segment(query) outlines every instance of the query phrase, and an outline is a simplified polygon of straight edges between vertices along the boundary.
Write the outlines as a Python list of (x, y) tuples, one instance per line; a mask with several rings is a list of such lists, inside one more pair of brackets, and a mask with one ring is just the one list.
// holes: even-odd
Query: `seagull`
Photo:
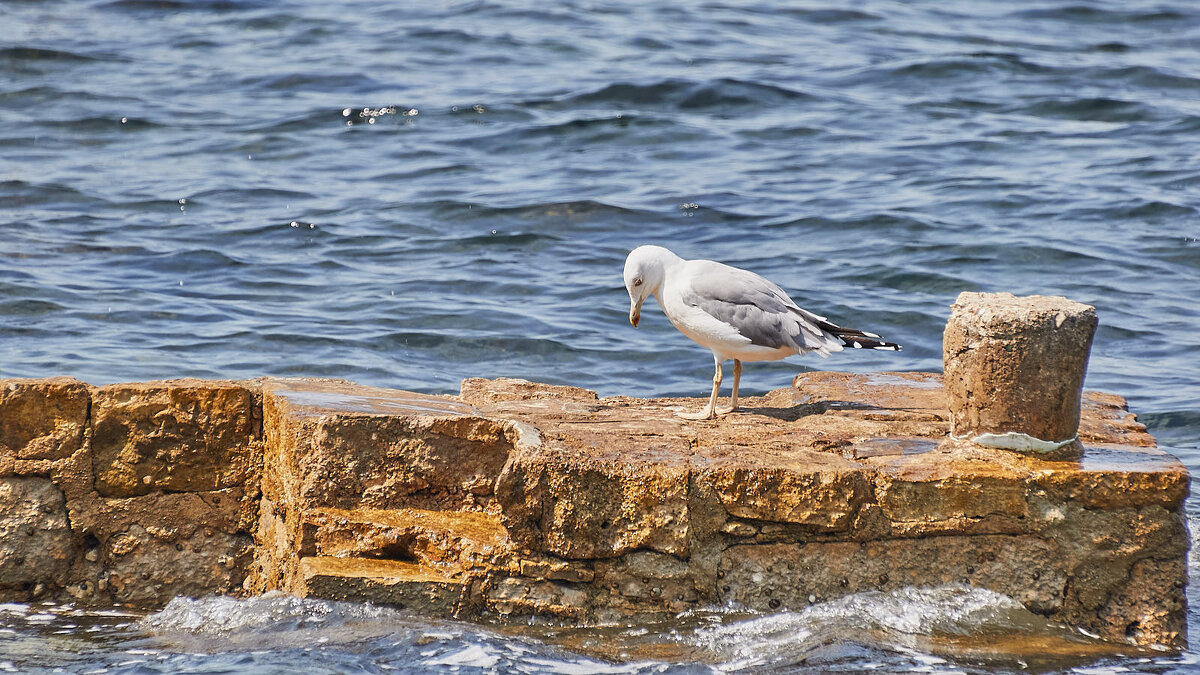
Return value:
[(712, 351), (715, 363), (712, 391), (707, 408), (697, 413), (680, 413), (681, 417), (698, 420), (713, 419), (719, 413), (716, 406), (725, 360), (734, 359), (731, 408), (719, 410), (721, 414), (737, 410), (742, 361), (772, 361), (813, 352), (824, 358), (845, 348), (901, 351), (900, 344), (882, 341), (877, 334), (842, 327), (799, 307), (778, 285), (753, 272), (709, 260), (685, 260), (666, 248), (643, 244), (629, 253), (624, 268), (624, 282), (631, 301), (629, 321), (636, 328), (639, 324), (642, 304), (653, 294), (674, 327), (694, 341)]

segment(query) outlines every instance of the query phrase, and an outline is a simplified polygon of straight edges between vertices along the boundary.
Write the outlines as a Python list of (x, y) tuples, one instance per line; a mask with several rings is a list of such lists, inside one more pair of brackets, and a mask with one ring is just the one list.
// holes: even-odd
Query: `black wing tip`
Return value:
[(898, 352), (903, 350), (901, 344), (872, 339), (856, 335), (839, 335), (843, 342), (843, 345), (852, 347), (856, 349), (871, 349), (885, 351), (893, 351)]

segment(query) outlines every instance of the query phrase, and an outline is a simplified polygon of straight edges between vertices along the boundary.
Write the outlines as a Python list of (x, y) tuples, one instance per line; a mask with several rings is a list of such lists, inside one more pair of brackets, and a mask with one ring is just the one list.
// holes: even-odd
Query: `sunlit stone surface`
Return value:
[(175, 595), (251, 594), (280, 589), (300, 595), (389, 603), (436, 615), (542, 617), (591, 622), (672, 613), (726, 600), (764, 611), (799, 608), (858, 592), (961, 583), (1004, 593), (1035, 613), (1093, 631), (1110, 640), (1179, 646), (1183, 643), (1186, 529), (1181, 511), (1190, 478), (1181, 463), (1161, 451), (1116, 395), (1085, 392), (1078, 434), (1085, 450), (1080, 460), (1054, 462), (950, 439), (947, 403), (940, 375), (809, 373), (797, 377), (793, 387), (744, 400), (745, 411), (714, 421), (684, 421), (673, 413), (698, 406), (690, 399), (599, 398), (591, 391), (512, 380), (466, 380), (459, 397), (429, 396), (328, 380), (176, 381), (95, 387), (65, 379), (0, 381), (0, 495), (13, 495), (0, 510), (0, 598), (159, 606)]

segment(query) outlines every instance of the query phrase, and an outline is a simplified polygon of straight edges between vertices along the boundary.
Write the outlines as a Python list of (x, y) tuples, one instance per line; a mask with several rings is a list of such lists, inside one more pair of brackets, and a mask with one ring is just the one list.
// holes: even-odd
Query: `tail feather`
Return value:
[(793, 311), (812, 322), (821, 330), (834, 336), (841, 340), (843, 346), (858, 349), (870, 349), (892, 351), (902, 351), (902, 346), (897, 343), (889, 342), (882, 340), (880, 335), (855, 329), (842, 327), (829, 321), (825, 318), (794, 306)]
[(854, 336), (879, 339), (880, 335), (855, 329), (844, 328), (827, 322), (827, 325), (820, 326), (824, 329), (838, 336)]
[(902, 347), (899, 344), (876, 339), (879, 336), (865, 337), (872, 334), (856, 331), (853, 333), (833, 333), (842, 340), (843, 345), (857, 349), (870, 349), (892, 351), (901, 351)]

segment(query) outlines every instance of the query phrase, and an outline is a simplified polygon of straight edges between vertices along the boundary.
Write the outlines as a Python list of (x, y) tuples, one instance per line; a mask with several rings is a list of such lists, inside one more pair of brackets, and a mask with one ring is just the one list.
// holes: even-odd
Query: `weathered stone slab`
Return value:
[(79, 531), (98, 533), (122, 531), (132, 525), (141, 525), (172, 536), (190, 537), (193, 530), (200, 528), (216, 529), (230, 533), (253, 530), (258, 513), (258, 491), (239, 486), (221, 490), (202, 492), (159, 492), (127, 498), (109, 498), (92, 495), (90, 499), (77, 499), (75, 504), (68, 502), (72, 527)]
[(866, 457), (858, 465), (874, 469), (874, 495), (883, 516), (890, 521), (890, 535), (896, 537), (916, 537), (937, 534), (1018, 534), (1025, 531), (1024, 519), (1029, 515), (1026, 497), (1029, 469), (984, 454), (967, 445), (944, 441), (924, 453)]
[[(391, 557), (410, 564), (421, 554), (431, 563), (444, 543), (442, 554), (470, 549), (457, 534), (436, 535), (413, 520), (420, 511), (431, 521), (434, 513), (491, 512), (495, 523), (495, 482), (520, 434), (511, 424), (476, 416), (470, 407), (452, 399), (356, 385), (336, 380), (270, 380), (263, 380), (265, 457), (262, 485), (264, 507), (258, 529), (259, 548), (249, 586), (260, 591), (275, 588), (307, 588), (299, 567), (300, 555), (323, 559), (330, 555)], [(359, 511), (359, 517), (340, 525), (332, 513)], [(362, 514), (378, 514), (378, 523), (367, 523)], [(397, 521), (404, 513), (410, 520), (406, 526)], [(322, 582), (313, 588), (335, 588)]]
[(381, 510), (375, 509), (318, 509), (305, 514), (298, 546), (300, 556), (342, 557), (359, 557), (407, 561), (430, 565), (463, 569), (482, 566), (495, 561), (497, 555), (509, 553), (510, 544), (507, 532), (496, 515), (472, 511), (432, 511), (416, 509)]
[(867, 476), (856, 464), (837, 455), (807, 450), (778, 451), (749, 449), (743, 446), (720, 446), (696, 452), (692, 463), (698, 480), (709, 482), (727, 513), (738, 518), (811, 526), (816, 532), (848, 531), (855, 516), (866, 500), (869, 488)]
[[(395, 604), (442, 615), (556, 616), (582, 623), (675, 613), (709, 603), (731, 601), (768, 611), (867, 590), (963, 583), (999, 590), (1052, 619), (1097, 632), (1108, 639), (1180, 646), (1183, 642), (1187, 538), (1182, 508), (1190, 480), (1185, 467), (1161, 451), (1117, 396), (1089, 393), (1083, 397), (1080, 435), (1087, 447), (1078, 461), (1055, 461), (995, 451), (951, 439), (940, 376), (916, 373), (809, 373), (796, 378), (795, 387), (743, 399), (745, 410), (716, 421), (684, 421), (674, 413), (699, 407), (694, 399), (599, 398), (586, 390), (510, 380), (469, 380), (460, 399), (314, 380), (235, 383), (171, 382), (90, 389), (66, 382), (62, 391), (97, 401), (90, 419), (47, 413), (47, 393), (30, 409), (55, 422), (13, 435), (50, 452), (2, 448), (0, 511), (0, 597), (38, 597), (153, 607), (178, 594), (290, 591), (297, 594)], [(43, 552), (36, 574), (26, 574), (11, 553), (28, 547)], [(19, 385), (32, 392), (54, 389), (34, 382)]]
[(444, 398), (359, 386), (339, 381), (301, 380), (266, 380), (263, 385), (268, 435), (272, 441), (272, 472), (268, 477), (268, 495), (276, 483), (296, 505), (305, 508), (368, 508), (483, 509), (490, 500), (495, 480), (512, 449), (507, 425), (469, 414), (471, 408)]
[[(12, 460), (58, 460), (70, 455), (81, 447), (88, 422), (90, 388), (86, 384), (72, 378), (60, 377), (44, 379), (4, 379), (0, 388), (0, 475), (12, 475)], [(6, 471), (4, 465), (6, 456), (10, 464)]]
[(1095, 614), (1102, 636), (1122, 636), (1135, 644), (1181, 645), (1185, 642), (1185, 633), (1179, 617), (1186, 615), (1185, 587), (1187, 576), (1186, 564), (1184, 556), (1175, 556), (1168, 559), (1143, 558), (1132, 564), (1125, 583), (1117, 587), (1100, 611)]
[(298, 586), (292, 590), (298, 594), (336, 600), (360, 600), (369, 598), (373, 601), (432, 615), (451, 616), (466, 608), (471, 599), (469, 581), (454, 575), (447, 575), (423, 566), (401, 561), (322, 557), (307, 557), (300, 560)]
[(526, 402), (542, 400), (563, 401), (574, 401), (586, 403), (595, 403), (598, 399), (596, 392), (578, 387), (554, 385), (513, 378), (486, 379), (482, 378), (467, 378), (461, 382), (459, 399), (470, 405), (484, 405), (504, 401), (521, 401)]
[(261, 415), (254, 392), (241, 383), (186, 380), (109, 385), (96, 390), (93, 396), (93, 426), (92, 451), (96, 489), (103, 496), (125, 497), (146, 494), (154, 490), (183, 491), (210, 491), (235, 486), (257, 477), (261, 459), (260, 435)]
[(1093, 391), (1084, 391), (1081, 396), (1082, 409), (1079, 430), (1079, 439), (1086, 445), (1122, 445), (1152, 447), (1156, 444), (1154, 439), (1128, 408), (1125, 399), (1115, 394)]
[(553, 581), (508, 577), (498, 579), (483, 591), (487, 610), (502, 616), (537, 616), (586, 621), (591, 615), (591, 596), (584, 590), (570, 585)]
[(246, 534), (232, 534), (209, 528), (197, 528), (186, 537), (152, 526), (145, 527), (134, 524), (124, 531), (109, 536), (104, 552), (104, 570), (98, 578), (99, 591), (109, 594), (115, 602), (138, 607), (160, 607), (176, 596), (198, 597), (203, 595), (236, 593), (240, 591), (253, 553), (253, 539)]
[(721, 598), (761, 610), (792, 609), (866, 590), (892, 590), (908, 586), (932, 586), (959, 583), (986, 588), (1011, 596), (1039, 614), (1052, 614), (1060, 609), (1067, 578), (1057, 563), (1058, 547), (1035, 537), (983, 536), (950, 536), (867, 542), (828, 542), (801, 544), (745, 545), (730, 547), (723, 555), (720, 570)]
[(1156, 448), (1151, 447), (1107, 444), (1090, 444), (1084, 456), (1079, 461), (1048, 465), (1034, 469), (1033, 482), (1057, 500), (1078, 502), (1089, 508), (1108, 509), (1154, 505), (1175, 510), (1189, 494), (1190, 477), (1186, 469), (1178, 459)]
[[(155, 608), (176, 595), (239, 591), (249, 563), (258, 508), (258, 474), (261, 464), (261, 406), (253, 384), (187, 380), (92, 387), (66, 377), (44, 380), (0, 380), (0, 475), (20, 475), (0, 493), (0, 509), (10, 515), (12, 542), (28, 572), (11, 578), (8, 588), (28, 593), (10, 597), (55, 599), (91, 604), (118, 603)], [(27, 542), (18, 535), (33, 531)]]
[(49, 586), (62, 586), (77, 553), (68, 521), (62, 492), (47, 478), (10, 478), (0, 478), (0, 598), (15, 600), (29, 600), (42, 595)]
[[(1090, 446), (1079, 461), (1053, 461), (987, 449), (948, 438), (942, 387), (936, 375), (811, 373), (797, 378), (796, 388), (745, 399), (743, 412), (712, 422), (681, 421), (674, 412), (696, 407), (694, 401), (549, 396), (544, 387), (528, 402), (520, 398), (521, 391), (500, 383), (503, 394), (488, 398), (482, 381), (471, 384), (481, 413), (525, 422), (538, 429), (544, 443), (521, 449), (505, 468), (498, 493), (502, 518), (516, 544), (544, 554), (591, 562), (596, 572), (584, 611), (596, 617), (641, 611), (677, 611), (667, 594), (684, 604), (732, 599), (763, 610), (860, 591), (955, 582), (991, 588), (1016, 598), (1032, 609), (1121, 641), (1128, 632), (1142, 642), (1180, 643), (1184, 621), (1181, 592), (1186, 541), (1181, 513), (1189, 478), (1183, 465), (1158, 450), (1118, 397), (1089, 393), (1082, 409)], [(645, 554), (674, 559), (686, 575), (669, 583), (629, 572), (630, 557)], [(763, 579), (782, 589), (792, 577), (802, 582), (764, 596)], [(1128, 614), (1136, 603), (1115, 598), (1140, 598), (1142, 618)], [(1171, 593), (1172, 600), (1155, 604), (1156, 593)]]
[(529, 549), (568, 558), (581, 559), (618, 556), (630, 550), (647, 549), (678, 555), (688, 554), (688, 502), (689, 468), (686, 449), (656, 443), (636, 449), (622, 448), (617, 453), (602, 447), (567, 447), (551, 440), (541, 446), (522, 450), (505, 468), (497, 484), (502, 520), (513, 538)]
[(691, 566), (675, 557), (647, 551), (639, 551), (615, 560), (607, 560), (596, 564), (595, 585), (598, 591), (595, 603), (598, 607), (617, 608), (632, 614), (644, 613), (648, 610), (663, 612), (676, 613), (695, 607), (701, 597), (701, 593), (697, 588), (697, 582), (704, 583), (706, 579), (697, 579)]

